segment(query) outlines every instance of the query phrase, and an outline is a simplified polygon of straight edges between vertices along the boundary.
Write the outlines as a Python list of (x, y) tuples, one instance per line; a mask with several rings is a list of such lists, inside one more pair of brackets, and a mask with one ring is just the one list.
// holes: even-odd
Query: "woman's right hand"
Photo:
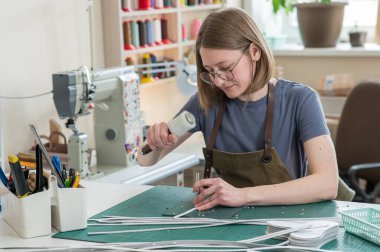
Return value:
[(168, 123), (162, 122), (160, 123), (151, 125), (148, 129), (146, 139), (147, 139), (147, 143), (153, 151), (172, 147), (178, 140), (177, 136), (173, 134), (169, 133)]

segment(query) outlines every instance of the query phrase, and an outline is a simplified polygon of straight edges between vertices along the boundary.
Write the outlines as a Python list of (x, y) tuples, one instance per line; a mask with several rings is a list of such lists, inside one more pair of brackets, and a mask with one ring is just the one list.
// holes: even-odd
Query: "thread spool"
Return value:
[(171, 5), (171, 1), (169, 0), (164, 0), (163, 3), (164, 8), (171, 8), (172, 6)]
[(146, 27), (144, 21), (140, 20), (138, 20), (137, 23), (138, 23), (139, 33), (140, 47), (144, 47), (143, 48), (147, 46), (146, 37)]
[(162, 17), (161, 20), (161, 26), (162, 42), (165, 44), (169, 44), (172, 42), (169, 40), (168, 33), (168, 20), (164, 17)]
[(153, 25), (152, 21), (148, 19), (146, 19), (145, 22), (146, 30), (146, 34), (147, 42), (148, 46), (154, 46), (154, 40)]
[(122, 0), (122, 10), (126, 12), (128, 12), (132, 10), (131, 5), (131, 0)]
[(155, 3), (154, 7), (155, 5), (155, 9), (162, 9), (164, 7), (163, 0), (156, 0)]
[(126, 65), (129, 66), (135, 65), (133, 58), (129, 57), (126, 57), (125, 60)]
[(181, 26), (181, 37), (182, 41), (187, 41), (187, 29), (185, 25), (183, 23)]
[(156, 18), (155, 18), (153, 22), (154, 22), (154, 32), (155, 44), (157, 45), (161, 45), (162, 43), (161, 25), (161, 20)]
[[(157, 58), (154, 54), (150, 53), (149, 56), (150, 54), (150, 60), (152, 64), (157, 63)], [(155, 80), (158, 79), (158, 74), (156, 73), (152, 73), (152, 76)], [(158, 68), (156, 67), (152, 67), (153, 70), (155, 70)]]
[(131, 0), (131, 6), (132, 10), (138, 10), (139, 6), (139, 0)]
[[(141, 83), (146, 83), (153, 82), (154, 80), (154, 79), (151, 74), (143, 74), (141, 79)], [(142, 60), (143, 64), (149, 64), (151, 63), (150, 56), (149, 54), (144, 54)], [(144, 67), (143, 70), (148, 70), (151, 68), (147, 67)]]
[(123, 24), (124, 43), (124, 49), (127, 50), (134, 50), (135, 48), (131, 43), (131, 35), (130, 22), (128, 21), (124, 21)]
[(135, 21), (130, 21), (131, 33), (131, 41), (132, 45), (136, 48), (140, 47), (139, 29), (139, 26), (137, 22)]
[(138, 9), (141, 10), (149, 10), (151, 6), (151, 4), (150, 0), (139, 0), (138, 5)]
[(197, 18), (193, 20), (192, 25), (192, 39), (196, 39), (198, 35), (200, 28), (202, 24), (202, 20), (201, 18)]
[(195, 6), (197, 2), (197, 0), (188, 0), (188, 6)]

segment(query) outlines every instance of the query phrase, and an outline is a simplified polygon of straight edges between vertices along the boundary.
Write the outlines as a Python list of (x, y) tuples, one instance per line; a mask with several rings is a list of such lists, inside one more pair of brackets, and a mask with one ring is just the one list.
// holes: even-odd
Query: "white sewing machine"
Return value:
[[(142, 132), (141, 117), (140, 113), (138, 88), (139, 78), (134, 69), (170, 64), (173, 68), (167, 68), (159, 70), (151, 70), (141, 71), (142, 74), (155, 72), (172, 71), (177, 69), (177, 84), (182, 92), (189, 94), (196, 92), (196, 77), (194, 65), (188, 65), (184, 62), (168, 62), (166, 63), (160, 63), (132, 66), (120, 67), (90, 71), (87, 67), (82, 67), (77, 70), (53, 74), (53, 97), (56, 109), (60, 118), (67, 119), (66, 126), (72, 130), (74, 134), (69, 138), (68, 149), (69, 166), (78, 169), (83, 177), (90, 176), (88, 164), (88, 136), (84, 133), (80, 133), (76, 127), (75, 122), (79, 116), (86, 115), (90, 113), (89, 109), (94, 108), (94, 125), (97, 162), (98, 165), (113, 165), (126, 167), (132, 165), (135, 158), (131, 152), (137, 151), (138, 145), (142, 142), (142, 138), (135, 141), (127, 140), (131, 128), (126, 128), (130, 126), (137, 128), (136, 124), (140, 123), (140, 132)], [(130, 90), (134, 90), (134, 85), (136, 85), (136, 94), (129, 94)], [(128, 89), (128, 85), (132, 85), (132, 89)], [(131, 105), (136, 107), (131, 109)]]

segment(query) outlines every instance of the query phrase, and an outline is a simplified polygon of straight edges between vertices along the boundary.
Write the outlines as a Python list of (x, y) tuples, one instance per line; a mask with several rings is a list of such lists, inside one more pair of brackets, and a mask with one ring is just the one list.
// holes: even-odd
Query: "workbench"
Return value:
[[(179, 209), (178, 204), (186, 207), (190, 207), (189, 200), (191, 200), (191, 188), (168, 187), (162, 186), (154, 187), (143, 185), (131, 185), (112, 183), (103, 183), (91, 181), (84, 181), (83, 184), (88, 190), (88, 218), (106, 210), (116, 212), (123, 214), (139, 214), (136, 216), (159, 216), (166, 211), (173, 211), (173, 207)], [(330, 216), (336, 215), (342, 210), (366, 207), (372, 207), (380, 210), (380, 205), (333, 201), (305, 205), (291, 206), (256, 207), (261, 217), (267, 217), (273, 215), (288, 217), (292, 214), (298, 215), (302, 212), (301, 217), (310, 217), (317, 212)], [(88, 241), (53, 238), (49, 236), (40, 237), (28, 239), (22, 239), (0, 218), (0, 250), (5, 247), (14, 246), (24, 247), (33, 246), (50, 246), (88, 244), (92, 244)], [(364, 251), (370, 251), (378, 249), (378, 246), (365, 240), (345, 232), (343, 228), (340, 229), (338, 239), (327, 244), (322, 248), (345, 251), (354, 251), (360, 249)], [(154, 240), (161, 240), (176, 237), (175, 231), (169, 231), (170, 235), (151, 234), (147, 235), (140, 233), (139, 237), (144, 241), (150, 237)], [(62, 238), (67, 238), (70, 234), (75, 234), (75, 239), (80, 239), (86, 236), (88, 230), (80, 230), (57, 234)], [(102, 236), (105, 241), (113, 241), (120, 242), (120, 237), (129, 241), (136, 241), (136, 236), (123, 234), (108, 240), (107, 236)], [(211, 233), (219, 232), (218, 227), (214, 227), (206, 231), (186, 231), (193, 233), (195, 237), (204, 235), (204, 233)], [(236, 227), (231, 227), (232, 232), (220, 231), (227, 237), (232, 237), (236, 232)], [(255, 231), (265, 233), (265, 227), (261, 226)], [(166, 195), (172, 195), (169, 199)], [(240, 217), (243, 215), (240, 209)], [(32, 219), (34, 213), (30, 213)], [(226, 216), (227, 219), (232, 216)]]

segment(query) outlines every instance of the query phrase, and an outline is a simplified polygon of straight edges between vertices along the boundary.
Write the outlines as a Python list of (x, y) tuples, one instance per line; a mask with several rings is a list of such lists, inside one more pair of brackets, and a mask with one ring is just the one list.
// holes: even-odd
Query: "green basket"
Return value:
[(344, 229), (349, 232), (363, 238), (376, 244), (380, 246), (380, 211), (372, 208), (364, 208), (360, 209), (356, 209), (343, 211), (341, 213), (344, 226)]

